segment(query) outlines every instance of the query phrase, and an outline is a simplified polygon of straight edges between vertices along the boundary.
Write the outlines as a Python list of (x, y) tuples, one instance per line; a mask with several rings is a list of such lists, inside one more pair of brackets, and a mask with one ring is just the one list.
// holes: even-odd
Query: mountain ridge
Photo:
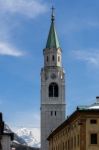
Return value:
[(24, 140), (27, 144), (28, 146), (35, 147), (39, 148), (40, 146), (40, 129), (38, 128), (20, 128), (15, 131), (15, 132), (20, 138), (24, 139)]

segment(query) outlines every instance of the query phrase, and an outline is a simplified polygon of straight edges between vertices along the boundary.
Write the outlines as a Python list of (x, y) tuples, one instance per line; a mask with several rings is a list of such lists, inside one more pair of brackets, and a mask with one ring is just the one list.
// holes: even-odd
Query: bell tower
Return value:
[(62, 66), (62, 50), (61, 50), (58, 38), (55, 27), (55, 23), (54, 8), (52, 8), (51, 23), (51, 24), (47, 41), (46, 46), (47, 47), (43, 50), (44, 60), (44, 66), (41, 70), (41, 150), (48, 150), (48, 143), (47, 138), (52, 131), (60, 124), (65, 120), (65, 75), (64, 70)]

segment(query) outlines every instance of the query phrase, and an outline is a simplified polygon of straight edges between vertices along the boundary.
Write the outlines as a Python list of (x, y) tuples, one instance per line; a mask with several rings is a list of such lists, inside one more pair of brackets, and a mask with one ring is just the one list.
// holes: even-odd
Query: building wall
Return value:
[[(99, 119), (99, 115), (97, 116), (98, 115), (93, 115), (89, 117), (86, 122), (86, 150), (99, 150)], [(97, 133), (98, 138), (97, 136), (98, 142), (97, 140), (98, 143), (96, 144), (91, 144), (90, 137), (90, 135), (93, 133)], [(94, 119), (98, 121), (97, 122), (96, 124), (91, 124), (91, 122), (90, 121)]]
[(11, 137), (8, 135), (3, 135), (2, 138), (1, 142), (2, 146), (2, 150), (10, 150), (11, 148), (10, 149), (11, 141)]
[[(68, 122), (68, 119), (66, 125), (62, 127), (62, 126), (54, 133), (52, 137), (50, 137), (49, 142), (49, 150), (99, 150), (99, 112), (97, 113), (92, 112), (91, 114), (89, 113), (83, 112), (83, 113), (77, 116), (76, 116)], [(91, 141), (91, 134), (95, 134), (93, 133), (97, 134), (97, 144), (92, 144)], [(96, 123), (91, 123), (91, 120), (96, 120)]]
[(84, 115), (83, 117), (81, 117), (79, 121), (80, 123), (80, 150), (86, 150), (86, 120)]
[[(41, 73), (41, 144), (41, 149), (44, 150), (48, 150), (48, 143), (47, 138), (52, 131), (62, 123), (65, 119), (65, 82), (64, 73), (62, 68), (56, 68), (58, 67), (53, 68), (49, 67), (51, 68), (44, 68)], [(59, 88), (59, 96), (57, 97), (49, 97), (49, 86), (51, 82), (57, 83)], [(54, 79), (52, 79), (51, 75), (54, 73), (56, 76), (56, 78)]]
[(76, 150), (80, 150), (80, 125), (78, 125), (78, 120), (74, 120), (73, 123), (69, 124), (59, 132), (51, 139), (49, 143), (50, 147), (50, 149), (48, 150), (73, 150), (71, 149)]
[[(48, 143), (47, 139), (49, 135), (49, 134), (65, 120), (65, 74), (64, 70), (62, 66), (62, 61), (61, 50), (60, 48), (56, 49), (57, 48), (52, 48), (50, 49), (44, 49), (44, 66), (41, 70), (41, 150), (48, 150)], [(57, 93), (58, 96), (50, 96), (50, 92), (49, 88), (52, 83), (56, 84), (58, 88)], [(53, 93), (55, 93), (55, 89), (53, 87), (54, 91)], [(54, 55), (54, 59), (53, 61), (53, 57)], [(60, 58), (58, 61), (58, 57)]]

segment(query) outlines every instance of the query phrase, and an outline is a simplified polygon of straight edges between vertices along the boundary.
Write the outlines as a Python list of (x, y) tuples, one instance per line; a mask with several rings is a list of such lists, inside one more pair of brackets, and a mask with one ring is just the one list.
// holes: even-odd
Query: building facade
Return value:
[(0, 113), (0, 150), (11, 150), (11, 146), (12, 142), (11, 142), (13, 139), (13, 135), (14, 137), (13, 133), (6, 132), (8, 131), (6, 129), (5, 131), (5, 126), (4, 122), (2, 118), (2, 113)]
[(11, 150), (11, 146), (12, 142), (11, 142), (13, 138), (11, 137), (14, 136), (10, 133), (4, 133), (1, 140), (2, 149), (0, 150)]
[(60, 47), (59, 41), (57, 35), (55, 27), (55, 19), (53, 10), (52, 8), (51, 24), (47, 42), (46, 47), (43, 51), (44, 59), (44, 66), (41, 70), (41, 150), (48, 150), (48, 143), (47, 138), (50, 133), (60, 124), (65, 120), (65, 75), (64, 70), (62, 66), (62, 51)]
[(68, 118), (57, 128), (52, 132), (48, 138), (49, 142), (49, 150), (99, 150), (99, 96), (98, 99), (97, 103), (94, 104), (89, 107), (78, 107), (76, 111)]

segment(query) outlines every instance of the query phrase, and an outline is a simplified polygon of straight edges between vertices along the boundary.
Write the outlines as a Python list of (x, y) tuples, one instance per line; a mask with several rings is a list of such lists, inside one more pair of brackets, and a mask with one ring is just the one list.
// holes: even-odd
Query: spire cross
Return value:
[(54, 12), (55, 8), (52, 6), (51, 10), (52, 8), (52, 19), (51, 17), (52, 23), (55, 19)]

